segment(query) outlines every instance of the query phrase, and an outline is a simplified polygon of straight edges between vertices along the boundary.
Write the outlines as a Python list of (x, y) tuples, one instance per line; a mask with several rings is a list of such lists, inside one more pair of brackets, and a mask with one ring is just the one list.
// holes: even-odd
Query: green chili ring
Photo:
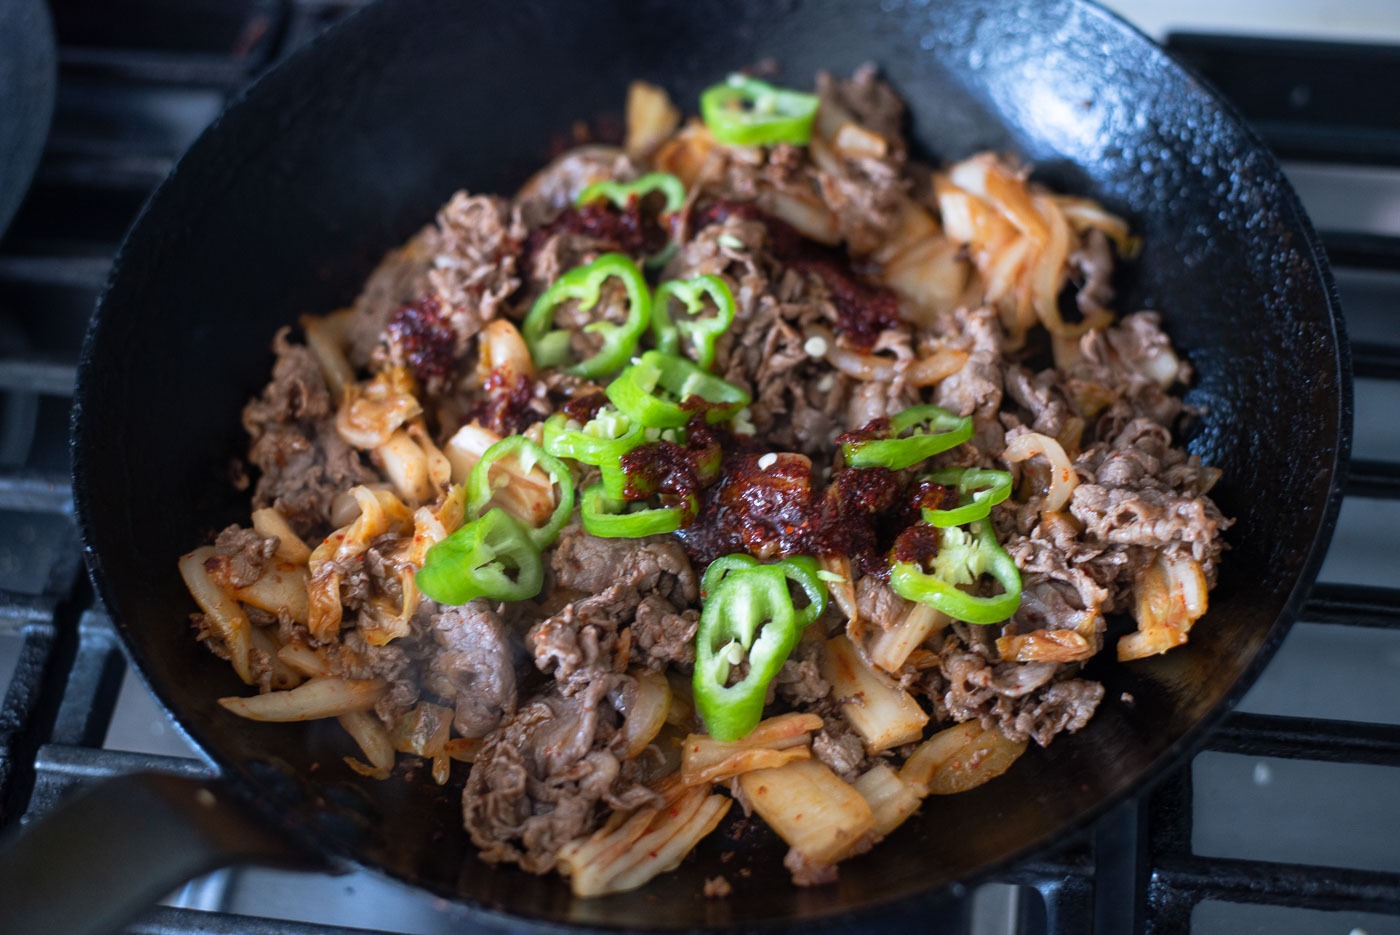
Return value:
[(949, 468), (929, 474), (926, 479), (945, 486), (955, 486), (959, 495), (959, 506), (949, 509), (932, 509), (925, 506), (921, 512), (925, 522), (940, 528), (962, 525), (988, 517), (992, 507), (1006, 500), (1010, 494), (1012, 483), (1012, 476), (1009, 472), (989, 469), (961, 468)]
[(698, 508), (698, 499), (692, 496), (687, 507), (657, 507), (624, 512), (617, 512), (626, 508), (626, 501), (609, 497), (603, 483), (597, 483), (585, 489), (580, 500), (580, 515), (585, 532), (603, 538), (639, 538), (675, 531), (687, 522)]
[(537, 528), (525, 527), (532, 542), (538, 549), (545, 549), (554, 542), (571, 515), (575, 501), (575, 489), (571, 472), (565, 464), (543, 448), (521, 435), (512, 435), (490, 446), (470, 472), (466, 487), (468, 497), (466, 505), (467, 516), (479, 516), (492, 499), (496, 489), (490, 479), (490, 467), (503, 457), (516, 455), (525, 474), (537, 465), (543, 469), (559, 492), (556, 505), (545, 525)]
[[(649, 325), (651, 306), (650, 290), (642, 273), (630, 258), (620, 253), (607, 253), (588, 264), (568, 271), (536, 300), (523, 323), (522, 333), (537, 367), (561, 369), (571, 374), (592, 379), (606, 376), (619, 370), (635, 352), (639, 340)], [(573, 361), (570, 330), (554, 327), (554, 312), (559, 305), (570, 300), (578, 300), (580, 310), (588, 312), (598, 304), (605, 281), (612, 278), (620, 280), (626, 290), (629, 306), (627, 319), (620, 324), (603, 320), (590, 322), (582, 328), (582, 332), (602, 335), (603, 344), (596, 353), (581, 360)]]
[[(714, 274), (703, 274), (687, 280), (669, 280), (658, 286), (652, 301), (652, 330), (658, 351), (680, 356), (682, 339), (686, 339), (694, 349), (693, 359), (702, 369), (709, 370), (713, 367), (717, 341), (731, 326), (736, 314), (736, 303), (731, 289), (724, 279)], [(669, 309), (671, 297), (684, 304), (686, 314), (676, 322), (672, 320)], [(716, 314), (708, 318), (696, 318), (704, 307), (706, 296), (715, 304)]]
[[(648, 428), (681, 428), (698, 410), (685, 404), (690, 397), (699, 397), (706, 421), (713, 424), (731, 418), (751, 401), (749, 394), (737, 386), (709, 373), (685, 358), (656, 351), (647, 351), (607, 386), (605, 392), (616, 407)], [(666, 393), (669, 398), (658, 396), (658, 390)]]
[[(955, 619), (971, 624), (984, 625), (998, 623), (1011, 617), (1020, 606), (1022, 583), (1020, 573), (1014, 561), (998, 543), (989, 523), (977, 522), (972, 525), (970, 534), (963, 532), (961, 526), (944, 529), (941, 544), (930, 571), (926, 571), (919, 562), (893, 561), (890, 570), (890, 588), (906, 599), (927, 604)], [(975, 584), (983, 574), (988, 574), (1003, 587), (1003, 594), (983, 597), (963, 591), (958, 585)]]
[(481, 517), (463, 526), (428, 550), (423, 566), (415, 575), (415, 581), (420, 590), (431, 599), (447, 605), (461, 605), (479, 597), (500, 601), (523, 600), (537, 596), (543, 584), (543, 567), (539, 551), (522, 525), (500, 508), (493, 508)]
[[(843, 456), (848, 466), (857, 468), (884, 467), (894, 470), (904, 469), (971, 439), (974, 430), (972, 418), (958, 416), (934, 404), (908, 407), (893, 418), (890, 425), (892, 437), (860, 440), (842, 443)], [(899, 437), (906, 431), (917, 429), (926, 424), (927, 430), (918, 431), (906, 437)]]

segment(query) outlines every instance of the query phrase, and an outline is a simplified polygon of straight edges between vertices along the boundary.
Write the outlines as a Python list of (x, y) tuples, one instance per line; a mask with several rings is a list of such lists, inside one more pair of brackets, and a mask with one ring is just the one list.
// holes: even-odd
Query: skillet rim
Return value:
[[(1145, 766), (1142, 777), (1132, 786), (1106, 796), (1052, 833), (1029, 841), (1005, 857), (943, 887), (915, 894), (874, 896), (853, 907), (803, 919), (805, 925), (834, 928), (860, 921), (874, 923), (881, 914), (940, 904), (1058, 842), (1068, 842), (1123, 802), (1145, 796), (1181, 761), (1204, 746), (1208, 738), (1259, 677), (1298, 617), (1315, 583), (1335, 529), (1347, 476), (1353, 432), (1353, 381), (1350, 350), (1336, 284), (1322, 244), (1275, 155), (1231, 103), (1197, 73), (1124, 18), (1090, 0), (1062, 0), (1106, 22), (1131, 42), (1141, 44), (1153, 68), (1178, 70), (1186, 80), (1183, 90), (1203, 98), (1255, 152), (1266, 172), (1254, 185), (1270, 184), (1280, 200), (1280, 220), (1299, 237), (1298, 253), (1311, 262), (1321, 283), (1332, 343), (1331, 370), (1336, 401), (1336, 439), (1322, 469), (1328, 474), (1327, 493), (1306, 555), (1278, 616), (1269, 627), (1254, 656), (1215, 705)], [(146, 220), (170, 188), (211, 148), (229, 114), (258, 104), (268, 85), (288, 81), (340, 33), (392, 4), (389, 0), (377, 0), (347, 15), (231, 96), (224, 109), (181, 156), (172, 170), (145, 201), (122, 239), (83, 341), (69, 428), (75, 513), (90, 578), (117, 631), (132, 668), (200, 758), (217, 772), (216, 780), (270, 824), (292, 835), (297, 848), (330, 860), (333, 870), (361, 869), (447, 899), (469, 912), (503, 924), (546, 932), (604, 932), (637, 931), (633, 927), (573, 923), (517, 915), (438, 888), (385, 866), (366, 863), (297, 814), (271, 807), (255, 778), (194, 738), (165, 691), (150, 675), (130, 623), (119, 613), (94, 541), (93, 506), (87, 478), (97, 470), (88, 463), (85, 416), (113, 287), (122, 278), (134, 241), (140, 242)], [(786, 917), (742, 922), (707, 930), (774, 930), (792, 921)]]

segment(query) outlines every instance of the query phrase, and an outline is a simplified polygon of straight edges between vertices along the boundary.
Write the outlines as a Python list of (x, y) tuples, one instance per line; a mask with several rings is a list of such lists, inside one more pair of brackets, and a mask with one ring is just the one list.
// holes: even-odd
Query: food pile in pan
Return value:
[(1114, 263), (1136, 248), (1125, 222), (1090, 201), (1049, 192), (1009, 159), (985, 152), (936, 170), (912, 160), (901, 132), (903, 103), (868, 68), (804, 94), (739, 74), (709, 89), (687, 121), (660, 88), (636, 82), (628, 94), (625, 146), (578, 145), (544, 167), (513, 198), (458, 192), (430, 225), (383, 261), (353, 306), (277, 333), (272, 381), (245, 409), (253, 509), (249, 527), (231, 527), (180, 560), (200, 635), (257, 693), (221, 700), (230, 713), (265, 722), (336, 717), (349, 735), (345, 768), (386, 779), (422, 763), (440, 785), (464, 775), (463, 821), (483, 859), (564, 874), (583, 897), (630, 889), (673, 867), (734, 808), (758, 814), (790, 847), (786, 863), (798, 884), (817, 883), (894, 831), (930, 795), (957, 793), (997, 777), (1028, 748), (1085, 726), (1105, 696), (1080, 670), (1100, 652), (1130, 661), (1178, 647), (1206, 608), (1228, 523), (1207, 494), (1219, 474), (1173, 443), (1187, 413), (1174, 391), (1190, 378), (1152, 312), (1112, 312)]

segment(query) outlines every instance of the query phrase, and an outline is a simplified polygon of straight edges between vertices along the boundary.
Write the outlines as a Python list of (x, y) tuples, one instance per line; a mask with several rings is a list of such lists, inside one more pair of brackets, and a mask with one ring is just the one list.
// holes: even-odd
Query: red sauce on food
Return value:
[(596, 390), (571, 398), (564, 402), (560, 408), (568, 418), (585, 424), (594, 418), (608, 400), (604, 392), (600, 390)]
[(468, 421), (476, 420), (483, 426), (502, 436), (517, 434), (544, 417), (530, 405), (535, 395), (536, 382), (525, 375), (516, 373), (507, 368), (498, 368), (490, 373), (483, 387), (484, 397), (471, 411)]
[(611, 248), (639, 259), (657, 252), (666, 246), (669, 236), (655, 212), (644, 212), (641, 200), (633, 195), (625, 207), (619, 208), (606, 200), (599, 200), (580, 207), (569, 206), (552, 221), (529, 233), (523, 248), (521, 268), (529, 271), (531, 258), (556, 234), (566, 231), (603, 241)]
[(807, 239), (785, 222), (767, 215), (753, 203), (716, 200), (696, 210), (693, 215), (696, 231), (732, 216), (765, 224), (771, 249), (789, 267), (814, 275), (822, 281), (830, 293), (837, 313), (836, 330), (858, 349), (866, 351), (873, 347), (881, 332), (900, 323), (898, 299), (891, 290), (860, 278), (839, 250)]
[(386, 327), (393, 342), (403, 350), (404, 362), (421, 382), (446, 381), (454, 372), (456, 335), (446, 318), (439, 302), (433, 296), (424, 296), (394, 312)]

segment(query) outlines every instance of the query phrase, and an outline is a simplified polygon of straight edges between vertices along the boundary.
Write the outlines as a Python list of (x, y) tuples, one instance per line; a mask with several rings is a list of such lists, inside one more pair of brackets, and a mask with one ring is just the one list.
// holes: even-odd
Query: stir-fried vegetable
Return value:
[(739, 74), (731, 74), (726, 81), (707, 88), (700, 100), (702, 118), (716, 140), (724, 144), (750, 146), (781, 144), (806, 145), (811, 138), (813, 122), (819, 105), (817, 96), (776, 87), (766, 82)]
[(585, 532), (604, 538), (637, 538), (675, 531), (688, 523), (698, 510), (698, 500), (692, 495), (683, 506), (648, 507), (608, 496), (606, 480), (585, 489), (580, 500), (580, 515)]
[(962, 525), (988, 517), (992, 507), (1006, 500), (1010, 493), (1012, 482), (1011, 473), (996, 470), (965, 468), (951, 468), (932, 473), (926, 478), (937, 484), (956, 487), (959, 497), (958, 506), (948, 509), (932, 509), (924, 506), (922, 513), (924, 521), (936, 527), (948, 527)]
[(677, 428), (685, 425), (696, 412), (703, 412), (707, 422), (714, 423), (731, 418), (752, 400), (747, 392), (683, 358), (658, 351), (648, 351), (609, 384), (605, 392), (618, 409), (648, 428)]
[[(607, 253), (587, 265), (573, 269), (563, 275), (535, 301), (523, 324), (523, 334), (537, 366), (557, 368), (582, 377), (597, 378), (616, 372), (632, 355), (650, 320), (650, 291), (642, 273), (631, 259), (621, 253)], [(603, 296), (604, 285), (615, 279), (624, 289), (628, 307), (625, 320), (620, 323), (597, 319), (581, 327), (583, 334), (600, 336), (602, 345), (591, 355), (576, 360), (572, 344), (574, 333), (567, 328), (556, 327), (556, 312), (567, 301), (576, 301), (581, 312), (593, 311)]]
[(479, 597), (502, 601), (526, 599), (537, 595), (543, 582), (543, 568), (539, 551), (525, 528), (502, 509), (493, 507), (478, 519), (464, 526), (428, 551), (425, 564), (416, 575), (416, 585), (429, 597), (443, 604), (460, 605)]
[(479, 516), (486, 508), (499, 488), (509, 483), (510, 475), (503, 473), (497, 478), (491, 478), (490, 471), (497, 461), (504, 458), (516, 458), (525, 474), (537, 465), (544, 470), (558, 491), (555, 507), (545, 524), (537, 528), (526, 527), (527, 534), (537, 549), (544, 549), (553, 543), (573, 512), (575, 496), (573, 478), (567, 467), (558, 459), (524, 436), (515, 435), (504, 439), (490, 447), (473, 468), (467, 484), (468, 499), (466, 506), (468, 516)]
[(863, 438), (844, 442), (842, 446), (843, 455), (848, 465), (859, 468), (882, 467), (898, 470), (912, 466), (932, 456), (967, 441), (973, 434), (972, 420), (955, 414), (935, 405), (922, 405), (907, 408), (890, 419), (890, 438)]
[(626, 207), (632, 198), (640, 199), (654, 192), (660, 192), (665, 198), (663, 212), (670, 213), (679, 210), (685, 202), (685, 186), (676, 176), (662, 172), (653, 172), (644, 175), (632, 182), (626, 183), (609, 180), (595, 182), (585, 187), (575, 200), (576, 205), (581, 206), (605, 198), (620, 209)]
[[(693, 686), (696, 706), (710, 734), (718, 740), (731, 741), (744, 737), (757, 725), (762, 716), (767, 689), (796, 644), (805, 626), (825, 609), (825, 590), (817, 577), (815, 562), (790, 559), (771, 565), (759, 565), (747, 556), (729, 556), (712, 576), (707, 570), (701, 618), (697, 638)], [(800, 612), (794, 607), (788, 581), (795, 581), (807, 594), (811, 602)], [(747, 663), (747, 673), (730, 685), (731, 670)]]
[[(652, 328), (657, 350), (678, 356), (684, 349), (702, 369), (709, 370), (713, 367), (717, 341), (730, 327), (737, 312), (733, 292), (723, 278), (713, 274), (703, 274), (687, 280), (670, 280), (662, 283), (656, 291), (653, 303)], [(670, 313), (670, 301), (672, 297), (682, 303), (686, 313), (674, 321)], [(714, 308), (714, 315), (702, 317), (707, 297)]]
[[(970, 533), (960, 526), (943, 529), (938, 536), (938, 547), (928, 571), (923, 568), (928, 556), (909, 555), (902, 541), (918, 540), (907, 531), (895, 545), (896, 560), (891, 564), (890, 585), (895, 592), (906, 599), (926, 603), (955, 619), (974, 624), (993, 624), (1009, 618), (1019, 607), (1022, 588), (1020, 574), (1016, 564), (1000, 545), (990, 524), (984, 521), (972, 524)], [(1002, 593), (983, 597), (963, 590), (963, 586), (977, 586), (984, 573), (992, 576), (1002, 587)]]

